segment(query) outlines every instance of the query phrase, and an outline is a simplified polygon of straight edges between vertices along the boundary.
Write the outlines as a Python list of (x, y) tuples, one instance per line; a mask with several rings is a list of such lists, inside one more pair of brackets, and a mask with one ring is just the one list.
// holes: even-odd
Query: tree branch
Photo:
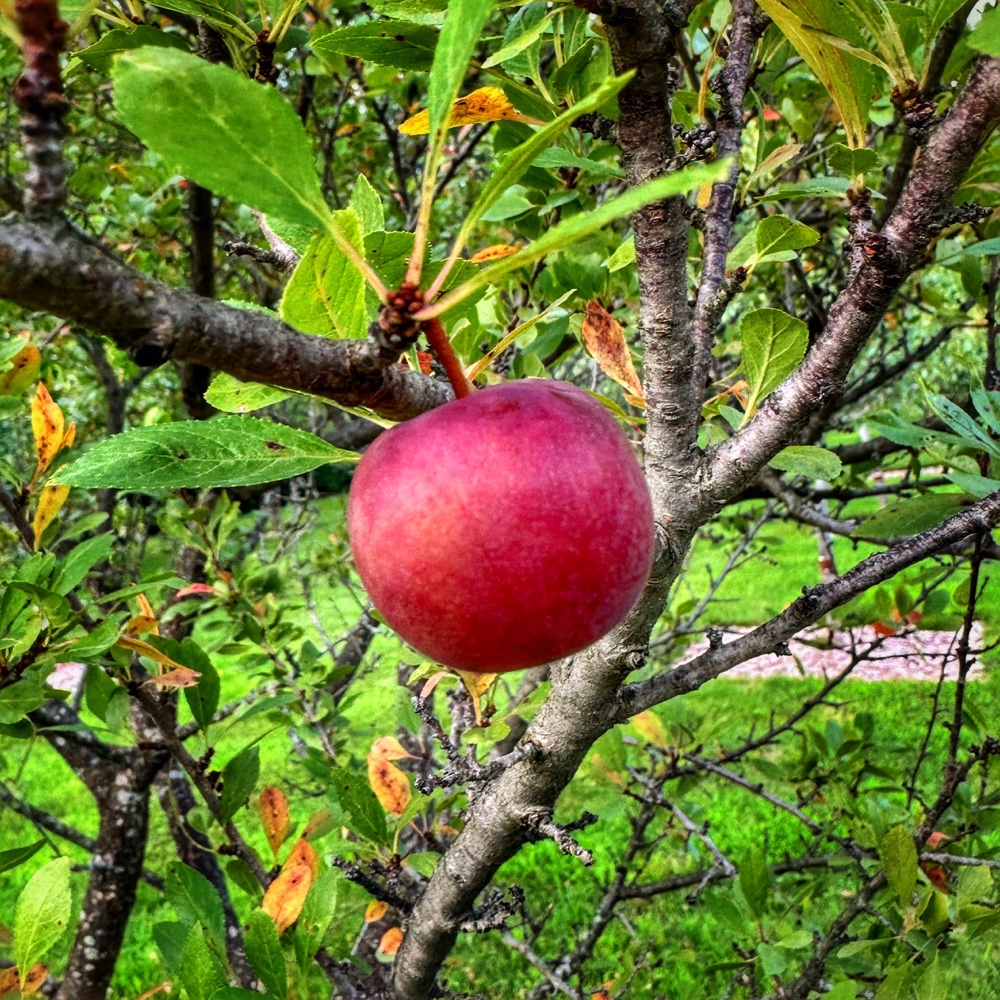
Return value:
[(760, 468), (784, 446), (811, 415), (839, 395), (852, 364), (906, 278), (922, 263), (928, 247), (948, 222), (952, 208), (952, 199), (970, 164), (1000, 121), (1000, 60), (989, 58), (979, 60), (958, 100), (925, 147), (897, 207), (881, 234), (866, 236), (859, 255), (861, 259), (849, 283), (831, 307), (826, 327), (800, 367), (767, 398), (752, 421), (720, 446), (711, 458), (701, 497), (708, 514), (736, 493)]
[(262, 312), (237, 309), (161, 284), (130, 268), (62, 219), (29, 221), (15, 218), (0, 220), (0, 295), (26, 308), (51, 312), (109, 337), (142, 367), (164, 364), (168, 359), (198, 364), (226, 372), (243, 381), (262, 382), (331, 399), (342, 405), (368, 407), (391, 419), (404, 420), (452, 399), (449, 387), (396, 363), (400, 352), (384, 348), (374, 340), (344, 341), (302, 334)]

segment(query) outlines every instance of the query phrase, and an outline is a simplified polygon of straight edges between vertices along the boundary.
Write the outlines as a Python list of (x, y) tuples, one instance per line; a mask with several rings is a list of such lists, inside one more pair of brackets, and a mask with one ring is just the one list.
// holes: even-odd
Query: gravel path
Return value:
[[(824, 629), (806, 630), (789, 643), (792, 656), (764, 655), (753, 659), (727, 672), (726, 677), (755, 678), (778, 676), (800, 676), (834, 677), (851, 662), (850, 648), (852, 635), (856, 648), (862, 651), (876, 641), (882, 640), (869, 660), (858, 665), (850, 675), (854, 679), (868, 681), (907, 680), (938, 681), (945, 661), (946, 679), (954, 680), (958, 674), (954, 652), (958, 639), (957, 633), (920, 630), (884, 638), (870, 625), (834, 635), (836, 648), (830, 648), (830, 632)], [(980, 649), (984, 643), (982, 625), (975, 623), (969, 640), (973, 650)], [(983, 670), (977, 661), (969, 672), (969, 680), (981, 679)], [(707, 642), (700, 642), (688, 650), (693, 656), (707, 648)], [(729, 634), (742, 634), (749, 629), (730, 629)]]

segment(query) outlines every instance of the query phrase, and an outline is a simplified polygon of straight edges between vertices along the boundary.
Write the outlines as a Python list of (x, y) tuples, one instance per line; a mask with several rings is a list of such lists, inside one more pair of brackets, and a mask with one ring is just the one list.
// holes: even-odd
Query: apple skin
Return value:
[(447, 666), (468, 671), (501, 672), (552, 662), (588, 646), (617, 625), (633, 606), (649, 575), (654, 551), (654, 525), (648, 488), (627, 439), (607, 409), (584, 392), (566, 383), (530, 379), (486, 388), (399, 425), (377, 437), (356, 468), (348, 501), (348, 530), (355, 562), (369, 597), (391, 627), (417, 651)]

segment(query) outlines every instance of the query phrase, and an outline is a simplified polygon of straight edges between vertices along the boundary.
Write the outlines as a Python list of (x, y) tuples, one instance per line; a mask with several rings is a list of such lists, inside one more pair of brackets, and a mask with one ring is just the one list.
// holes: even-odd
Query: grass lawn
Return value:
[[(629, 833), (626, 798), (582, 774), (567, 790), (559, 806), (571, 816), (588, 807), (602, 819), (579, 837), (596, 858), (592, 869), (559, 855), (551, 843), (528, 846), (502, 869), (499, 882), (521, 884), (534, 911), (550, 900), (555, 906), (536, 947), (545, 956), (562, 954), (572, 943), (572, 928), (587, 925)], [(625, 920), (613, 922), (595, 955), (593, 989), (645, 954), (657, 953), (656, 972), (652, 977), (673, 998), (703, 996), (705, 955), (720, 952), (719, 929), (734, 921), (721, 892), (711, 889), (693, 906), (680, 892), (624, 907)], [(774, 523), (763, 529), (766, 549), (726, 580), (701, 624), (755, 625), (778, 611), (819, 578), (815, 534), (790, 524)], [(669, 732), (695, 732), (709, 746), (730, 746), (766, 726), (773, 712), (780, 719), (818, 689), (820, 681), (777, 678), (756, 681), (716, 680), (682, 700), (657, 710)], [(802, 827), (794, 818), (741, 789), (716, 779), (670, 785), (677, 802), (696, 823), (709, 822), (713, 838), (726, 856), (740, 860), (755, 844), (772, 862), (801, 853)], [(848, 732), (863, 712), (875, 718), (874, 753), (884, 767), (905, 769), (926, 729), (933, 686), (916, 682), (846, 683), (836, 693), (835, 704), (815, 710), (819, 727)], [(20, 796), (93, 837), (97, 829), (97, 811), (83, 788), (47, 743), (0, 742), (0, 772)], [(216, 761), (226, 762), (251, 739), (260, 736), (261, 784), (277, 784), (288, 791), (295, 822), (302, 826), (319, 804), (304, 791), (314, 784), (299, 757), (289, 751), (287, 729), (263, 714), (233, 735), (225, 723), (213, 728)], [(394, 667), (401, 650), (386, 636), (377, 640), (371, 657), (376, 664), (344, 710), (352, 746), (360, 759), (374, 738), (393, 732), (401, 711)], [(501, 1000), (519, 996), (538, 976), (495, 935), (462, 937), (448, 964), (459, 985)], [(158, 892), (142, 884), (114, 984), (115, 996), (134, 997), (168, 978), (152, 939), (152, 925), (167, 918)], [(672, 598), (674, 607), (699, 596), (726, 559), (726, 547), (708, 538), (696, 546), (687, 575)], [(366, 896), (356, 886), (342, 882), (330, 951), (345, 956), (362, 925)], [(667, 837), (643, 877), (653, 878), (705, 866), (706, 858), (691, 841)], [(338, 589), (316, 587), (319, 612), (331, 635), (341, 635), (357, 614), (356, 598)], [(994, 729), (1000, 714), (1000, 681), (988, 678), (972, 686), (968, 699), (974, 724)], [(12, 925), (16, 896), (33, 871), (53, 855), (45, 848), (32, 861), (0, 877), (0, 924)], [(160, 808), (154, 804), (146, 865), (161, 873), (174, 855)], [(219, 657), (224, 702), (242, 696), (261, 682), (232, 658)], [(30, 824), (6, 808), (0, 811), (0, 846), (30, 843), (39, 836)], [(987, 585), (980, 611), (991, 636), (1000, 629), (1000, 585)], [(931, 783), (939, 773), (947, 735), (938, 725), (920, 779)], [(271, 858), (255, 814), (241, 812), (236, 821), (263, 858)], [(841, 573), (873, 549), (838, 538), (834, 549)], [(315, 544), (340, 527), (341, 504), (330, 500), (311, 542)], [(86, 852), (56, 841), (75, 863), (87, 864)], [(816, 901), (817, 913), (826, 913), (837, 897), (834, 890)], [(942, 625), (954, 622), (957, 605), (938, 614)], [(902, 812), (903, 803), (887, 791), (886, 808)], [(245, 912), (253, 902), (237, 889), (236, 904)], [(944, 685), (943, 705), (951, 705), (955, 685)], [(312, 628), (304, 609), (293, 612), (304, 627)], [(81, 894), (86, 874), (78, 873), (75, 887)], [(204, 749), (197, 736), (190, 747), (196, 755)], [(721, 954), (733, 954), (724, 933)], [(782, 746), (792, 746), (798, 737), (789, 734)]]

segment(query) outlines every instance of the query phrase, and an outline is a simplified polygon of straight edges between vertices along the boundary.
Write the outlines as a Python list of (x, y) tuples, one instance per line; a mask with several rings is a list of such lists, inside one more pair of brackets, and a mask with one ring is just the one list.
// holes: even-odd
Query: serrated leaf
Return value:
[(60, 470), (52, 480), (74, 486), (147, 490), (248, 485), (282, 479), (301, 474), (328, 463), (354, 463), (360, 456), (334, 447), (308, 432), (252, 417), (235, 416), (203, 421), (187, 421), (136, 428), (102, 441), (75, 462)]
[(189, 1000), (211, 1000), (218, 991), (229, 984), (222, 962), (210, 946), (204, 929), (200, 923), (196, 923), (187, 936), (180, 965), (177, 971), (177, 976), (188, 995)]
[(224, 372), (219, 372), (214, 377), (205, 395), (205, 400), (213, 407), (227, 413), (248, 413), (278, 403), (289, 397), (291, 393), (281, 389), (257, 383), (245, 383)]
[(14, 724), (42, 705), (46, 697), (42, 680), (36, 674), (31, 674), (11, 685), (0, 690), (0, 724)]
[(769, 463), (772, 468), (795, 475), (805, 476), (809, 478), (830, 481), (836, 478), (842, 470), (843, 465), (839, 457), (828, 449), (815, 446), (789, 446), (778, 453)]
[(388, 841), (388, 832), (383, 809), (367, 783), (367, 779), (342, 769), (336, 768), (331, 773), (330, 788), (343, 810), (349, 814), (350, 820), (349, 826), (352, 832), (378, 845), (385, 845)]
[(121, 53), (142, 47), (153, 46), (178, 49), (188, 52), (188, 46), (179, 35), (146, 25), (141, 25), (131, 29), (115, 28), (105, 34), (95, 43), (87, 48), (75, 53), (75, 57), (100, 72), (105, 73), (110, 71), (114, 58)]
[(935, 494), (930, 493), (893, 503), (861, 523), (852, 534), (862, 537), (878, 539), (914, 535), (931, 528), (959, 511), (964, 505), (964, 496), (957, 494)]
[[(362, 339), (367, 333), (364, 279), (329, 234), (323, 234), (314, 238), (293, 272), (282, 297), (280, 312), (282, 319), (302, 332), (351, 339)], [(355, 248), (363, 255), (364, 249), (360, 220), (353, 208), (334, 213), (340, 229)]]
[(339, 882), (342, 877), (337, 870), (328, 870), (322, 874), (318, 880), (311, 885), (299, 917), (297, 931), (306, 955), (310, 958), (314, 956), (321, 945), (336, 912)]
[(75, 546), (71, 551), (61, 558), (57, 574), (53, 582), (52, 588), (55, 592), (64, 596), (76, 587), (93, 567), (108, 557), (115, 538), (113, 533), (106, 532), (93, 538), (88, 539)]
[(913, 837), (906, 827), (898, 825), (888, 831), (879, 845), (879, 852), (890, 889), (894, 892), (899, 906), (904, 909), (909, 908), (916, 884), (918, 869), (918, 859)]
[(310, 43), (316, 51), (342, 54), (402, 70), (429, 70), (432, 64), (439, 33), (437, 28), (408, 21), (392, 21), (379, 20), (335, 29)]
[(179, 655), (182, 661), (200, 674), (200, 679), (196, 686), (185, 689), (185, 698), (194, 719), (204, 731), (210, 725), (213, 716), (219, 707), (221, 684), (219, 676), (210, 658), (192, 638), (186, 637), (181, 641)]
[(22, 986), (29, 972), (59, 941), (68, 929), (71, 915), (70, 861), (68, 857), (62, 857), (49, 862), (34, 874), (19, 895), (14, 922), (14, 952), (16, 964), (21, 973)]
[(325, 228), (330, 220), (314, 164), (312, 148), (303, 124), (276, 87), (263, 87), (230, 67), (209, 62), (187, 52), (149, 47), (120, 55), (114, 65), (115, 105), (127, 125), (144, 143), (198, 184), (219, 194), (294, 223)]
[(260, 773), (259, 749), (256, 745), (252, 745), (239, 753), (227, 763), (222, 773), (223, 788), (220, 800), (220, 820), (225, 823), (229, 821), (251, 796)]
[(752, 311), (744, 315), (741, 325), (741, 338), (744, 368), (749, 386), (744, 423), (750, 419), (761, 401), (783, 381), (802, 362), (808, 343), (808, 331), (804, 322), (780, 310), (766, 308)]
[(349, 206), (356, 214), (361, 224), (362, 234), (366, 236), (374, 232), (383, 231), (385, 227), (385, 219), (384, 208), (378, 194), (364, 175), (359, 174), (352, 191)]
[(275, 923), (269, 915), (261, 910), (253, 910), (248, 920), (244, 936), (244, 941), (247, 958), (265, 988), (278, 1000), (286, 1000), (288, 993), (287, 967)]
[(165, 900), (173, 909), (180, 925), (189, 930), (196, 925), (203, 927), (216, 944), (225, 948), (225, 919), (222, 903), (215, 889), (209, 881), (196, 870), (176, 860), (169, 865), (165, 881)]

